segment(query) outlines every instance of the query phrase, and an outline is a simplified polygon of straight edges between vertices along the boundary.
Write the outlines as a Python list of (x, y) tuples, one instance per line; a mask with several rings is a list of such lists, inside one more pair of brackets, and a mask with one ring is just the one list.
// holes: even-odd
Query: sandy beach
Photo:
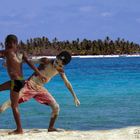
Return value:
[(0, 132), (0, 140), (87, 140), (85, 139), (90, 140), (136, 140), (140, 139), (140, 127), (128, 127), (119, 129), (105, 130), (99, 130), (83, 131), (75, 130), (77, 131), (71, 130), (73, 131), (68, 130), (70, 131), (52, 132), (47, 133), (47, 129), (34, 129), (24, 130), (24, 134), (18, 135), (8, 135), (8, 132), (11, 130), (1, 129)]

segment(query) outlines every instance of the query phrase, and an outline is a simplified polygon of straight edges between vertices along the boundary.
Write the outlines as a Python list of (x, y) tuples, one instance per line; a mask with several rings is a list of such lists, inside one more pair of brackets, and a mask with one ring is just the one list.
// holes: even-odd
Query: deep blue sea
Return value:
[[(75, 107), (72, 96), (68, 90), (65, 86), (62, 80), (59, 75), (55, 77), (47, 84), (45, 86), (49, 91), (56, 99), (60, 106), (60, 112), (58, 120), (56, 122), (56, 127), (61, 128), (76, 130), (97, 130), (119, 128), (131, 126), (136, 126), (140, 125), (140, 57), (136, 58), (82, 58), (84, 59), (77, 58), (73, 58), (70, 64), (65, 67), (65, 71), (68, 78), (72, 85), (74, 90), (78, 97), (81, 103), (80, 107)], [(29, 128), (48, 128), (49, 121), (51, 113), (51, 110), (49, 106), (42, 105), (38, 103), (33, 99), (27, 102), (20, 105), (20, 111), (21, 115), (22, 125), (24, 129)], [(9, 109), (0, 115), (0, 129), (15, 129), (15, 124), (11, 109)], [(0, 60), (0, 84), (10, 79), (9, 78), (5, 69), (1, 66), (2, 60)], [(0, 92), (0, 105), (9, 98), (9, 91)], [(32, 74), (32, 70), (24, 63), (24, 74), (26, 78)]]

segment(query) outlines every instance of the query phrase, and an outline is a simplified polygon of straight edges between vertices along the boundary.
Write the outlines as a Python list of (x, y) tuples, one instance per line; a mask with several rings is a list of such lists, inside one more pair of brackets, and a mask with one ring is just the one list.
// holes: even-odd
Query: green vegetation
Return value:
[[(57, 37), (56, 39), (55, 37), (51, 42), (47, 37), (44, 37), (40, 38), (34, 38), (28, 39), (26, 43), (25, 43), (22, 41), (20, 41), (20, 48), (26, 51), (31, 55), (37, 56), (42, 55), (55, 55), (59, 53), (60, 51), (65, 50), (69, 51), (72, 55), (105, 55), (120, 54), (118, 55), (125, 54), (136, 54), (140, 53), (140, 45), (132, 42), (126, 41), (123, 39), (118, 38), (118, 39), (113, 41), (108, 37), (107, 37), (103, 40), (100, 39), (96, 40), (91, 40), (83, 39), (81, 42), (78, 38), (75, 40), (71, 41), (65, 40), (67, 41), (58, 41)], [(2, 42), (1, 45), (2, 46), (3, 46)]]

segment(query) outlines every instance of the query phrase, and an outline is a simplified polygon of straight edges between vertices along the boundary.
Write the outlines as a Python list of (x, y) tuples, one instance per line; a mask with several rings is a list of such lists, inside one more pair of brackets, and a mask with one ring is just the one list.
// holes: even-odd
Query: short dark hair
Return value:
[(57, 55), (57, 58), (63, 61), (61, 62), (65, 65), (66, 65), (71, 61), (71, 57), (70, 53), (66, 51), (62, 51), (61, 53)]
[(16, 35), (12, 34), (9, 35), (8, 34), (5, 40), (5, 43), (15, 42), (16, 44), (18, 41), (18, 39)]

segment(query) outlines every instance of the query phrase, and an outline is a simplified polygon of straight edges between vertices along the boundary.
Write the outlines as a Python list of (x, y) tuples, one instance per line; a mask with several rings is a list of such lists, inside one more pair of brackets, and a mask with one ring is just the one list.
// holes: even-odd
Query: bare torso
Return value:
[(12, 80), (19, 79), (22, 77), (23, 77), (22, 70), (22, 64), (20, 60), (18, 58), (15, 52), (10, 51), (12, 50), (8, 50), (4, 53), (6, 53), (5, 57), (6, 55), (6, 60), (7, 70), (9, 75)]
[(38, 68), (41, 73), (46, 76), (47, 79), (44, 83), (37, 75), (33, 74), (30, 78), (31, 80), (40, 85), (43, 86), (43, 84), (48, 83), (51, 79), (52, 78), (59, 73), (56, 69), (51, 61), (49, 62), (51, 63), (45, 64), (40, 64), (40, 66)]

